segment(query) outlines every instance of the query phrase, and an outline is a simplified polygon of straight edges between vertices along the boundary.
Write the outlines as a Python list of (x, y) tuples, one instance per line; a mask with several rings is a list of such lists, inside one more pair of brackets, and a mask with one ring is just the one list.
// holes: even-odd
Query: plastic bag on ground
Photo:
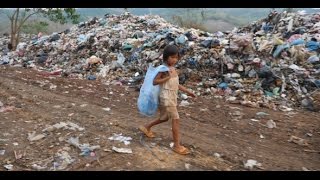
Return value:
[(152, 65), (149, 65), (144, 81), (140, 90), (140, 92), (139, 97), (137, 102), (138, 108), (141, 114), (147, 116), (154, 116), (157, 111), (159, 102), (159, 97), (160, 89), (159, 85), (153, 85), (153, 81), (156, 76), (159, 72), (164, 72), (169, 70), (167, 66), (161, 65), (157, 67), (153, 67)]

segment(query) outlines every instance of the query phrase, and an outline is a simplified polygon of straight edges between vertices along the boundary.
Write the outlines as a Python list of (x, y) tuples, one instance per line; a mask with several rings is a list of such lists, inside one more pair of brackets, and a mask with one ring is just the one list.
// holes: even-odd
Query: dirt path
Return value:
[[(149, 140), (138, 131), (138, 126), (152, 120), (139, 115), (136, 105), (138, 92), (125, 86), (105, 85), (98, 81), (93, 81), (44, 76), (37, 72), (30, 69), (14, 68), (0, 65), (0, 100), (6, 107), (11, 106), (15, 107), (10, 111), (0, 112), (0, 150), (5, 150), (5, 154), (0, 156), (0, 170), (7, 170), (3, 165), (13, 164), (13, 170), (36, 170), (34, 163), (46, 170), (52, 170), (54, 162), (60, 162), (56, 167), (65, 170), (245, 170), (244, 163), (250, 159), (256, 160), (262, 167), (254, 167), (253, 170), (304, 170), (320, 170), (320, 128), (319, 124), (320, 114), (306, 111), (279, 112), (266, 109), (257, 109), (224, 103), (217, 99), (211, 99), (207, 97), (199, 97), (197, 101), (186, 107), (178, 107), (181, 118), (182, 143), (192, 150), (192, 155), (184, 156), (176, 154), (169, 149), (172, 141), (170, 122), (160, 125), (154, 129), (157, 137)], [(90, 156), (80, 156), (81, 150), (67, 142), (70, 137), (79, 137), (79, 142), (102, 147)], [(48, 132), (41, 132), (47, 127), (62, 122), (73, 122), (85, 130), (58, 129)], [(114, 133), (133, 138), (128, 146), (122, 142), (108, 140)], [(45, 137), (39, 140), (30, 142), (27, 135), (33, 131), (37, 134), (44, 133)], [(57, 155), (58, 152), (68, 154), (70, 158), (65, 169)], [(117, 153), (111, 150), (113, 146), (120, 148), (132, 148), (132, 154)], [(306, 145), (299, 145), (297, 141), (289, 142), (291, 135), (305, 139), (301, 143)], [(276, 127), (271, 129), (266, 126), (268, 120), (271, 119), (276, 123)], [(257, 116), (256, 112), (264, 112), (270, 114), (263, 117)], [(16, 158), (14, 152), (23, 155)]]

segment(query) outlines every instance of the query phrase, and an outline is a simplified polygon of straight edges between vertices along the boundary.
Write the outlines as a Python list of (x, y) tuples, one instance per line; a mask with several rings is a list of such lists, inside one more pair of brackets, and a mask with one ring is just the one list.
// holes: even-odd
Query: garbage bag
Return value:
[(320, 61), (319, 57), (316, 55), (312, 55), (314, 56), (310, 56), (307, 61), (310, 63), (315, 63), (319, 61)]
[(211, 45), (213, 41), (214, 40), (206, 40), (202, 42), (201, 41), (201, 45), (204, 47), (209, 48)]
[(315, 51), (319, 49), (320, 47), (320, 42), (312, 41), (310, 41), (306, 43), (306, 47), (307, 47), (309, 51)]
[(296, 45), (304, 44), (305, 43), (303, 39), (295, 39), (297, 40), (293, 40), (290, 44), (291, 46)]
[(183, 35), (179, 36), (179, 37), (175, 39), (176, 44), (185, 44), (185, 42), (189, 39), (184, 35)]
[(288, 44), (284, 44), (282, 45), (278, 45), (276, 49), (273, 54), (274, 59), (275, 58), (279, 56), (282, 51), (289, 48), (291, 46)]
[(83, 34), (79, 35), (79, 36), (77, 40), (81, 43), (85, 42), (86, 40), (86, 36)]
[(161, 65), (157, 67), (153, 67), (152, 65), (149, 65), (144, 81), (140, 90), (140, 92), (137, 103), (138, 107), (139, 110), (142, 115), (148, 116), (150, 117), (155, 115), (157, 111), (159, 103), (159, 97), (160, 89), (159, 85), (153, 85), (153, 81), (156, 76), (159, 72), (164, 72), (169, 71), (168, 67), (164, 65)]
[(228, 88), (228, 84), (224, 82), (223, 82), (219, 84), (218, 87), (224, 90)]
[(60, 37), (58, 33), (53, 33), (49, 40), (49, 42), (51, 42), (56, 41), (60, 39)]

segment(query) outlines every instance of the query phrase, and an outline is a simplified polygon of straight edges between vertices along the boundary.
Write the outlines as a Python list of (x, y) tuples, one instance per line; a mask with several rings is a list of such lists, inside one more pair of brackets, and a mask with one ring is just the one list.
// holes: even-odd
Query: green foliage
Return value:
[(49, 8), (45, 10), (40, 9), (42, 10), (38, 11), (45, 17), (46, 17), (50, 20), (54, 22), (58, 22), (62, 24), (69, 23), (67, 22), (71, 22), (74, 24), (79, 23), (79, 20), (80, 16), (77, 12), (75, 8)]
[(30, 22), (29, 22), (24, 25), (23, 24), (22, 32), (29, 34), (38, 34), (40, 32), (44, 32), (45, 34), (48, 30), (48, 25), (49, 25), (48, 23), (43, 21), (38, 21), (34, 20)]
[(25, 27), (26, 29), (24, 30), (29, 31), (36, 31), (45, 30), (45, 28), (49, 25), (43, 22), (42, 22), (26, 25), (26, 24), (31, 18), (36, 16), (41, 17), (41, 16), (48, 19), (49, 20), (55, 22), (59, 22), (60, 24), (64, 24), (70, 22), (75, 23), (73, 24), (80, 22), (78, 21), (80, 16), (77, 12), (75, 8), (15, 8), (14, 10), (6, 12), (4, 12), (10, 21), (9, 25), (11, 34), (10, 33), (11, 38), (10, 42), (13, 46), (13, 50), (15, 50), (20, 40), (20, 34)]

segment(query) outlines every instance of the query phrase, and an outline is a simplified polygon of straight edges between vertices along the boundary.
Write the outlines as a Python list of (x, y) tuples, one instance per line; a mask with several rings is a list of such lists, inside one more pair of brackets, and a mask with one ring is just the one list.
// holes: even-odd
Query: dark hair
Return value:
[(7, 43), (9, 44), (7, 46), (9, 50), (12, 50), (13, 47), (11, 43)]
[(178, 54), (179, 56), (179, 50), (177, 46), (173, 45), (168, 45), (164, 48), (163, 55), (163, 60), (165, 63), (168, 59), (170, 55), (171, 56)]

